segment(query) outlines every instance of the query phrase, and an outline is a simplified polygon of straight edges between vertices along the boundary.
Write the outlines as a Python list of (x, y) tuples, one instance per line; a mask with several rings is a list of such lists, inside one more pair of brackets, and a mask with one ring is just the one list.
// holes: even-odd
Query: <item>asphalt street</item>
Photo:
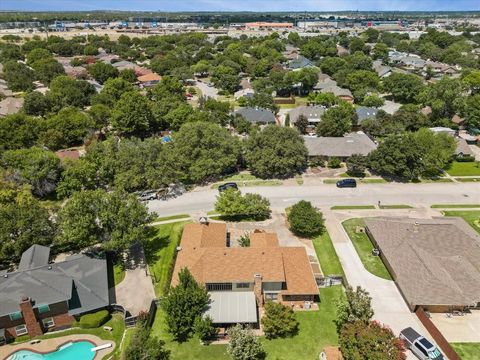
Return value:
[[(328, 207), (336, 205), (376, 205), (380, 200), (382, 204), (405, 204), (418, 207), (434, 204), (480, 204), (480, 184), (474, 183), (434, 183), (412, 184), (389, 183), (387, 184), (361, 184), (356, 188), (338, 188), (334, 185), (324, 184), (313, 186), (282, 186), (244, 187), (241, 191), (261, 194), (269, 199), (273, 208), (283, 209), (301, 200), (306, 200), (318, 207)], [(214, 208), (214, 203), (219, 191), (211, 189), (206, 190), (189, 192), (177, 198), (165, 201), (161, 200), (149, 201), (148, 206), (151, 211), (155, 211), (161, 216), (165, 216), (185, 213), (192, 214), (206, 212)]]

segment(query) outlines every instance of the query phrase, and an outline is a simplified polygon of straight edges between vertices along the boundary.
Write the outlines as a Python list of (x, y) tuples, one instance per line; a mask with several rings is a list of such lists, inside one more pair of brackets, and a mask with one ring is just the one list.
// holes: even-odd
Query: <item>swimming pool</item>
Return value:
[(40, 354), (27, 350), (21, 350), (16, 352), (7, 359), (10, 360), (93, 360), (96, 353), (90, 350), (96, 346), (94, 344), (88, 341), (80, 341), (78, 342), (72, 342), (62, 345), (58, 350), (45, 354)]

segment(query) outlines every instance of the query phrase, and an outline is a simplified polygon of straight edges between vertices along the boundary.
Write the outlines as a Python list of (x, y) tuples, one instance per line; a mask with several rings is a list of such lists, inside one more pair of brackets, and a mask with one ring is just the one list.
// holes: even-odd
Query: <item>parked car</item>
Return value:
[(234, 182), (228, 182), (230, 183), (226, 183), (219, 186), (218, 189), (221, 193), (222, 192), (228, 189), (233, 189), (238, 190), (238, 185)]
[(148, 190), (150, 191), (145, 191), (140, 194), (139, 199), (141, 201), (146, 201), (153, 200), (157, 199), (157, 191), (153, 190)]
[(400, 332), (399, 337), (404, 343), (406, 347), (412, 351), (420, 360), (444, 360), (444, 357), (438, 348), (425, 338), (418, 333), (412, 328), (408, 327)]
[(354, 188), (358, 185), (357, 184), (355, 179), (345, 179), (337, 181), (336, 186), (339, 188), (350, 187)]

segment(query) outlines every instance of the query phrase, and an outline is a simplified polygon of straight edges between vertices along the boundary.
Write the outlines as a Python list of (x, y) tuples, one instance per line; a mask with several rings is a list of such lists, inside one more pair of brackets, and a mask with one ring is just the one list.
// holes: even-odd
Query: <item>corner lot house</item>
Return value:
[(403, 218), (374, 218), (366, 220), (366, 231), (375, 246), (379, 248), (382, 259), (387, 267), (400, 290), (411, 311), (415, 311), (419, 307), (431, 312), (443, 312), (480, 307), (480, 236), (462, 218), (438, 218), (431, 220)]
[(77, 316), (110, 306), (107, 275), (107, 264), (105, 259), (92, 257), (84, 254), (73, 255), (68, 257), (62, 262), (54, 263), (49, 262), (50, 248), (38, 245), (34, 245), (23, 253), (17, 270), (12, 272), (4, 272), (0, 274), (0, 332), (8, 339), (23, 335), (38, 336), (49, 330), (56, 330), (70, 327)]
[(329, 158), (334, 157), (345, 160), (354, 154), (368, 155), (369, 153), (377, 148), (377, 144), (373, 141), (363, 132), (359, 131), (360, 132), (351, 133), (342, 137), (324, 137), (304, 136), (305, 144), (307, 148), (309, 157), (316, 157)]
[(257, 324), (259, 319), (257, 307), (262, 307), (266, 300), (278, 301), (290, 306), (307, 307), (310, 303), (318, 299), (319, 293), (305, 247), (280, 247), (276, 234), (256, 231), (250, 235), (251, 247), (230, 247), (230, 236), (225, 223), (193, 223), (185, 225), (172, 278), (172, 286), (177, 285), (179, 271), (184, 268), (188, 268), (197, 281), (205, 285), (211, 296), (210, 306), (207, 312), (217, 326), (227, 326), (231, 324), (242, 323)]

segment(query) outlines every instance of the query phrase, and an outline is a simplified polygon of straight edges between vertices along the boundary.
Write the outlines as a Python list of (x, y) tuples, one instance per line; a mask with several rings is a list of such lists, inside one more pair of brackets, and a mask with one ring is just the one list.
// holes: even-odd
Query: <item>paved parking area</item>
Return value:
[(480, 342), (480, 310), (472, 310), (471, 313), (467, 313), (463, 316), (457, 316), (447, 317), (446, 314), (440, 313), (431, 313), (431, 320), (449, 342)]

